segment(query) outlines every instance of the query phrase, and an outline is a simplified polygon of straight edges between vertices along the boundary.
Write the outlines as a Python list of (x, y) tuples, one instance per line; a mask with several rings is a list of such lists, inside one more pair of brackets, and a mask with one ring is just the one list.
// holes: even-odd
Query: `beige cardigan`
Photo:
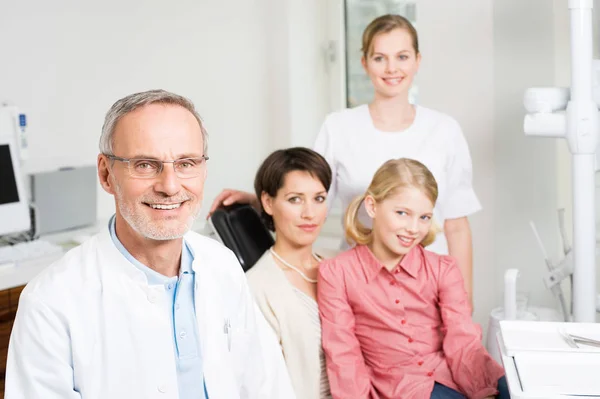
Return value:
[(321, 375), (319, 353), (321, 344), (315, 332), (314, 325), (308, 315), (304, 306), (283, 272), (273, 259), (268, 250), (247, 273), (248, 282), (257, 303), (265, 317), (276, 333), (278, 337), (297, 399), (320, 399), (320, 381)]

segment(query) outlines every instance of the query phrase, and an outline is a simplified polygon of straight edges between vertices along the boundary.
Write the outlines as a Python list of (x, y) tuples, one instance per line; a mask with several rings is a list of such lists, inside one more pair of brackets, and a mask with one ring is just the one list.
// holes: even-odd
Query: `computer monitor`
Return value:
[(7, 125), (0, 124), (0, 235), (3, 235), (27, 231), (31, 225), (27, 197), (25, 191), (18, 158), (15, 137), (1, 128)]

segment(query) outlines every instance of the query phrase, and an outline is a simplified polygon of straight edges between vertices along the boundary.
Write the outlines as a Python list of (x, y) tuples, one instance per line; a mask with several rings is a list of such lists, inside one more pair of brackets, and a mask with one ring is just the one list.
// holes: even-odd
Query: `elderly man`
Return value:
[(256, 398), (286, 399), (294, 397), (280, 350), (273, 334), (253, 302), (241, 268), (232, 252), (216, 242), (189, 231), (200, 209), (206, 175), (207, 147), (206, 131), (192, 103), (181, 96), (158, 90), (131, 95), (116, 102), (107, 113), (101, 136), (98, 174), (102, 188), (115, 197), (116, 213), (104, 230), (81, 246), (74, 249), (31, 281), (22, 293), (9, 347), (5, 394), (7, 399), (97, 399), (134, 398), (205, 399)]

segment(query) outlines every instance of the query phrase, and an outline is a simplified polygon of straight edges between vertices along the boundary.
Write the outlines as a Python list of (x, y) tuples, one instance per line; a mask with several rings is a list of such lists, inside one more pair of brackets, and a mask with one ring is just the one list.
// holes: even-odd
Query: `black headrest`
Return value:
[(231, 206), (217, 209), (211, 216), (211, 220), (212, 224), (223, 244), (233, 251), (237, 257), (244, 271), (246, 271), (252, 267), (264, 253), (268, 249), (274, 244), (273, 237), (262, 221), (258, 213), (252, 206), (245, 204), (236, 204)]

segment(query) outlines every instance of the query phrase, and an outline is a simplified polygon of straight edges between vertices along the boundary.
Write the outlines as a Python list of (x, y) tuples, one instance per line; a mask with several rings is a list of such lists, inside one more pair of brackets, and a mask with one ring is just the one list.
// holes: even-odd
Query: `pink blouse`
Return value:
[(384, 399), (410, 398), (429, 399), (436, 381), (460, 392), (469, 398), (483, 398), (497, 393), (497, 382), (504, 374), (503, 368), (488, 354), (481, 342), (481, 328), (471, 320), (471, 310), (460, 270), (452, 257), (435, 254), (419, 246), (412, 249), (391, 273), (374, 256), (367, 246), (358, 246), (332, 259), (326, 260), (319, 266), (318, 301), (322, 326), (322, 339), (332, 396), (345, 399), (363, 398)]

